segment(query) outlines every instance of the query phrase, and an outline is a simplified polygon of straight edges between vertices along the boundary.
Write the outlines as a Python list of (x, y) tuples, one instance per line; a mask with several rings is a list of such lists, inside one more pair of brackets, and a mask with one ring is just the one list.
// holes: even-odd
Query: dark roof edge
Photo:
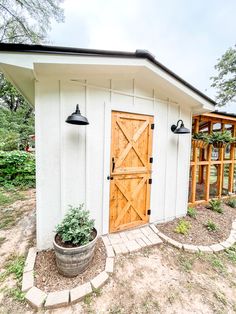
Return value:
[(232, 117), (235, 118), (236, 117), (236, 113), (232, 113), (221, 111), (216, 110), (210, 113), (221, 115), (224, 116)]
[(45, 53), (52, 54), (75, 55), (98, 56), (133, 58), (138, 58), (147, 59), (173, 77), (181, 83), (209, 102), (213, 105), (216, 105), (216, 102), (183, 79), (156, 60), (154, 56), (150, 52), (146, 50), (137, 50), (134, 52), (115, 51), (107, 50), (102, 50), (81, 48), (65, 47), (56, 46), (38, 45), (20, 44), (0, 43), (0, 51), (19, 52)]

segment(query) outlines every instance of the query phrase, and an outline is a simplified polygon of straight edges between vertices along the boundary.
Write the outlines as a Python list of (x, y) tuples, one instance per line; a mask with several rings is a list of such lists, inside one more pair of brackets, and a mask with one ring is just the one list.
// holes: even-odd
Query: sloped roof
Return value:
[(155, 65), (160, 68), (174, 78), (197, 94), (202, 97), (213, 105), (216, 105), (216, 102), (193, 86), (176, 74), (162, 64), (158, 61), (156, 59), (149, 51), (145, 50), (137, 50), (134, 52), (114, 51), (110, 50), (106, 50), (88, 49), (82, 48), (62, 47), (56, 46), (38, 45), (16, 44), (0, 43), (0, 51), (15, 52), (36, 53), (66, 55), (94, 56), (106, 57), (133, 58), (140, 58), (148, 60)]

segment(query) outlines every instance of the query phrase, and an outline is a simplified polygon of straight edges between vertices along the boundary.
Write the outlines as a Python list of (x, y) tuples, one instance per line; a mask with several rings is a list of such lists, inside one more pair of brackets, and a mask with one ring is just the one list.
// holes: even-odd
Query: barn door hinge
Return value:
[(152, 178), (149, 178), (148, 183), (151, 184), (152, 184)]
[(147, 214), (147, 215), (151, 215), (151, 209), (148, 209)]
[(153, 157), (150, 157), (149, 162), (152, 163), (153, 163)]
[(155, 124), (153, 122), (151, 125), (151, 129), (154, 130), (155, 126)]

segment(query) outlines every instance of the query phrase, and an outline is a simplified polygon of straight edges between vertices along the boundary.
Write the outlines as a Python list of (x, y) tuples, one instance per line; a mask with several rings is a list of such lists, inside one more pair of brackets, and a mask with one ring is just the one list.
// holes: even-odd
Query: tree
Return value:
[(229, 103), (234, 102), (236, 101), (236, 44), (235, 47), (231, 48), (228, 49), (218, 61), (218, 63), (214, 66), (218, 73), (217, 76), (210, 78), (214, 81), (213, 82), (211, 86), (216, 88), (217, 92), (217, 100), (218, 106), (223, 106)]
[[(46, 41), (47, 32), (50, 28), (51, 19), (54, 19), (59, 22), (64, 20), (63, 10), (59, 6), (64, 0), (0, 0), (0, 42), (15, 43), (27, 43), (38, 44)], [(34, 133), (34, 108), (22, 96), (14, 87), (14, 86), (5, 79), (3, 74), (0, 72), (0, 150), (9, 150), (23, 148), (26, 146), (29, 135)]]
[(62, 8), (58, 5), (64, 1), (62, 0), (0, 0), (0, 42), (21, 43), (30, 43), (37, 44), (45, 41), (49, 28), (50, 30), (51, 19), (55, 19), (58, 23), (59, 22), (63, 21), (64, 17)]

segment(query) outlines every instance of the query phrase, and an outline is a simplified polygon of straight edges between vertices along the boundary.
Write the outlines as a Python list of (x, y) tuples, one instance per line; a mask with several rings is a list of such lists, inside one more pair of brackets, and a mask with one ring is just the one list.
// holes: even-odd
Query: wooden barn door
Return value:
[(110, 232), (114, 232), (147, 223), (149, 221), (150, 195), (150, 186), (152, 159), (152, 149), (153, 117), (148, 115), (134, 114), (119, 112), (112, 112), (112, 126), (111, 149), (110, 176)]

